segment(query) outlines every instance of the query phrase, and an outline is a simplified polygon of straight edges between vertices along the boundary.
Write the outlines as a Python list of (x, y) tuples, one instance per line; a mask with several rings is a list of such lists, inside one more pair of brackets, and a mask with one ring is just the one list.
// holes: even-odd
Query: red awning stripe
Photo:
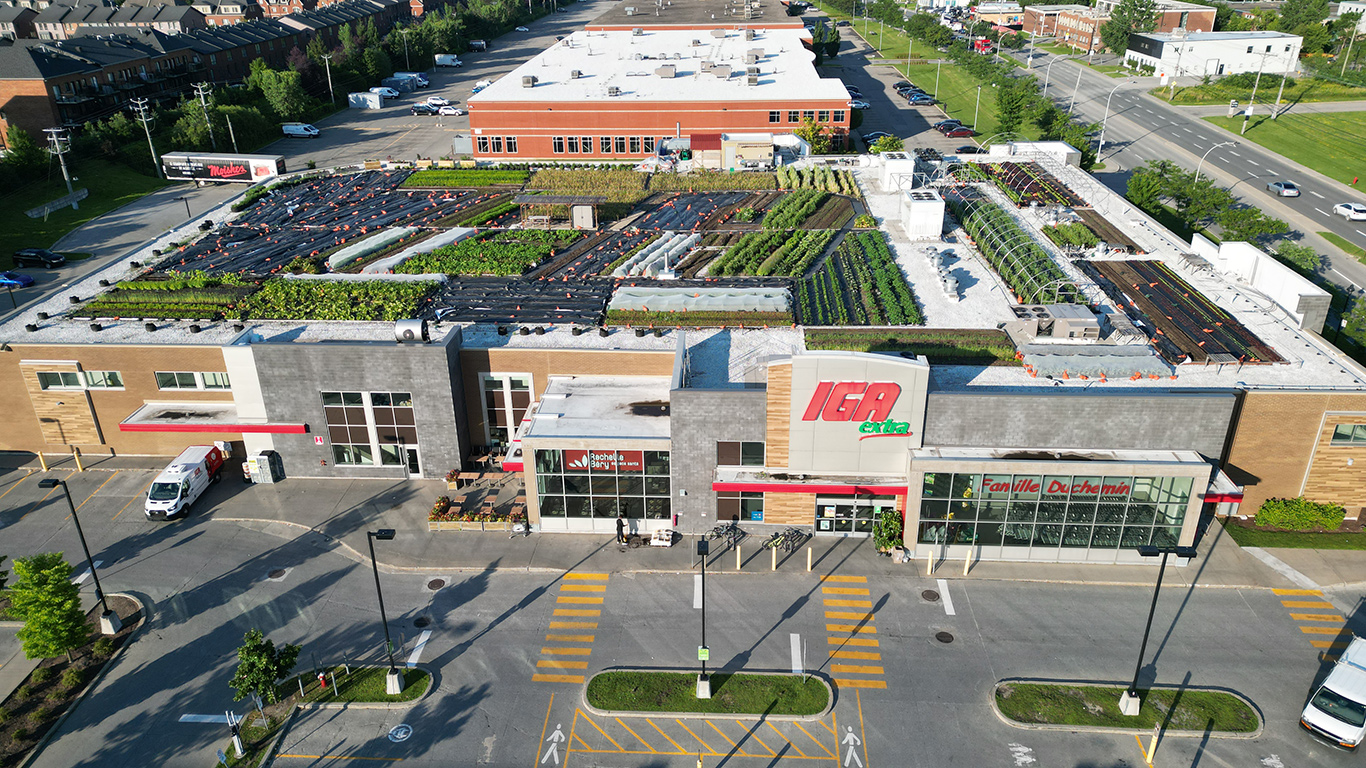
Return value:
[(191, 424), (120, 423), (119, 430), (125, 432), (210, 433), (246, 434), (251, 433), (287, 434), (305, 434), (308, 427), (304, 424)]
[(1234, 503), (1241, 502), (1245, 496), (1241, 493), (1214, 493), (1203, 496), (1203, 501), (1207, 503), (1221, 503), (1230, 502)]
[(714, 482), (712, 488), (716, 491), (781, 492), (792, 493), (817, 494), (821, 493), (855, 495), (862, 494), (893, 495), (906, 495), (908, 491), (907, 485), (870, 485), (803, 483), (743, 482)]

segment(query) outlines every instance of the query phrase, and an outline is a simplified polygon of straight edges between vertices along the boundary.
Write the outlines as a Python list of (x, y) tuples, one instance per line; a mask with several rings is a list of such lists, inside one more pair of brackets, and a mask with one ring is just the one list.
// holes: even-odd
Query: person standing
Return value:
[(624, 515), (620, 514), (619, 515), (616, 522), (616, 528), (617, 532), (616, 536), (618, 544), (626, 544), (625, 531), (625, 520)]

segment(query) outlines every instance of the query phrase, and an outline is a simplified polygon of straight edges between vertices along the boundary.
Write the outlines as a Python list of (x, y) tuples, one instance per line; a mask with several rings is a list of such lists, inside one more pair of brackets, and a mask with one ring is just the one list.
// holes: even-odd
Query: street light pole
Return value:
[(177, 197), (176, 199), (184, 202), (187, 212), (187, 221), (193, 218), (190, 207), (189, 202), (189, 197), (187, 196)]
[(39, 488), (51, 489), (60, 485), (64, 492), (93, 581), (97, 601), (101, 604), (102, 609), (101, 622), (101, 633), (108, 635), (116, 634), (121, 628), (121, 623), (118, 617), (109, 607), (97, 574), (96, 568), (88, 548), (87, 542), (68, 487), (65, 481), (52, 478), (39, 481)]
[(1046, 67), (1045, 78), (1045, 82), (1042, 91), (1042, 96), (1046, 97), (1051, 73), (1051, 66), (1057, 61), (1065, 59), (1065, 56), (1055, 56), (1051, 59)]
[(386, 678), (386, 694), (395, 695), (402, 692), (403, 684), (403, 678), (395, 666), (393, 655), (393, 647), (388, 627), (373, 544), (374, 540), (389, 541), (395, 539), (395, 529), (381, 529), (366, 532), (380, 611), (386, 642), (386, 646), (389, 668)]
[(697, 552), (701, 560), (700, 599), (701, 617), (701, 644), (699, 648), (699, 659), (701, 666), (701, 672), (698, 678), (696, 691), (698, 699), (709, 699), (711, 695), (710, 681), (706, 671), (706, 660), (709, 655), (709, 650), (706, 644), (705, 599), (705, 583), (706, 563), (709, 552), (709, 541), (704, 538), (697, 540)]
[(408, 36), (411, 30), (403, 29), (399, 31), (403, 38), (405, 49), (405, 68), (411, 69), (410, 56), (409, 58)]
[(977, 95), (974, 113), (973, 129), (976, 130), (980, 108), (980, 101), (982, 86), (978, 84), (977, 89)]
[(1193, 181), (1198, 184), (1201, 169), (1205, 159), (1209, 154), (1220, 146), (1232, 145), (1236, 142), (1228, 141), (1226, 142), (1221, 142), (1214, 145), (1203, 154), (1197, 166), (1197, 170)]
[[(1120, 83), (1113, 88), (1107, 97), (1099, 143), (1099, 147), (1097, 151), (1097, 159), (1103, 151), (1105, 140), (1105, 132), (1108, 121), (1111, 99), (1118, 88), (1126, 83)], [(1126, 82), (1131, 83), (1134, 81), (1130, 80)]]
[(1078, 70), (1078, 75), (1069, 106), (1068, 115), (1072, 115), (1081, 78), (1083, 69), (1079, 65)]
[(332, 79), (330, 75), (330, 61), (333, 55), (329, 53), (321, 56), (325, 63), (325, 69), (328, 83), (330, 100), (335, 106), (335, 94), (333, 88)]
[(1148, 640), (1168, 556), (1172, 554), (1192, 559), (1197, 555), (1195, 547), (1165, 547), (1146, 545), (1138, 548), (1139, 554), (1145, 557), (1161, 555), (1161, 562), (1142, 641), (1138, 660), (1133, 678), (1127, 690), (1121, 697), (1119, 705), (1122, 714), (1129, 716), (1137, 716), (1140, 710), (1141, 702), (1138, 696), (1138, 683)]
[(1248, 106), (1244, 113), (1244, 118), (1240, 132), (1240, 135), (1245, 134), (1251, 114), (1255, 104), (1255, 99), (1260, 80), (1264, 67), (1267, 53), (1263, 51), (1261, 58), (1257, 75), (1254, 81), (1254, 87), (1250, 97)]

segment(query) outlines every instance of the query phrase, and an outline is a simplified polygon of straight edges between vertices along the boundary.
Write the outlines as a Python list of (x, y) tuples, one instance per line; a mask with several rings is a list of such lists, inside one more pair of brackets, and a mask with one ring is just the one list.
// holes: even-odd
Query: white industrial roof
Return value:
[(671, 435), (668, 411), (670, 380), (666, 377), (626, 376), (552, 376), (541, 399), (539, 408), (525, 437), (529, 440), (550, 438), (567, 439), (589, 438), (607, 435), (616, 438), (667, 438)]
[[(813, 66), (814, 54), (802, 45), (805, 30), (753, 28), (754, 40), (746, 40), (745, 32), (731, 26), (720, 39), (707, 30), (671, 30), (645, 29), (639, 36), (630, 31), (579, 31), (529, 60), (468, 100), (473, 110), (489, 104), (515, 102), (664, 101), (745, 102), (760, 100), (847, 101), (851, 100), (841, 80), (820, 77)], [(703, 62), (731, 68), (727, 78), (703, 70)], [(758, 85), (747, 85), (746, 66), (759, 67)], [(746, 65), (746, 53), (757, 48), (764, 52), (756, 65)], [(661, 77), (655, 71), (668, 64), (675, 67), (674, 77)], [(535, 87), (523, 87), (523, 77), (537, 77)], [(620, 96), (609, 96), (609, 87), (620, 88)], [(575, 69), (582, 74), (576, 79), (570, 75)]]
[(1232, 31), (1176, 33), (1139, 33), (1143, 36), (1166, 42), (1229, 41), (1248, 39), (1252, 40), (1275, 39), (1302, 39), (1299, 35), (1276, 31), (1260, 30), (1262, 31)]

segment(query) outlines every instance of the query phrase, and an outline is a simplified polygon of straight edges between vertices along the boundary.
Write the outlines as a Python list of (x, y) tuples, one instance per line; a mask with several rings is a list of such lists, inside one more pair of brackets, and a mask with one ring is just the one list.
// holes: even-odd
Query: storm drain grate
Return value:
[(437, 578), (430, 581), (426, 585), (429, 590), (435, 591), (445, 586), (446, 582), (442, 579)]
[(935, 634), (935, 639), (941, 643), (947, 644), (954, 642), (954, 637), (950, 632), (944, 631), (940, 631)]
[(284, 569), (274, 569), (267, 574), (267, 578), (274, 580), (278, 580), (284, 578), (288, 572)]
[(936, 602), (941, 598), (938, 592), (934, 590), (924, 590), (921, 594), (921, 598), (929, 602)]
[(427, 627), (431, 623), (429, 618), (424, 616), (425, 617), (419, 617), (414, 620), (414, 626), (418, 628), (423, 628)]

